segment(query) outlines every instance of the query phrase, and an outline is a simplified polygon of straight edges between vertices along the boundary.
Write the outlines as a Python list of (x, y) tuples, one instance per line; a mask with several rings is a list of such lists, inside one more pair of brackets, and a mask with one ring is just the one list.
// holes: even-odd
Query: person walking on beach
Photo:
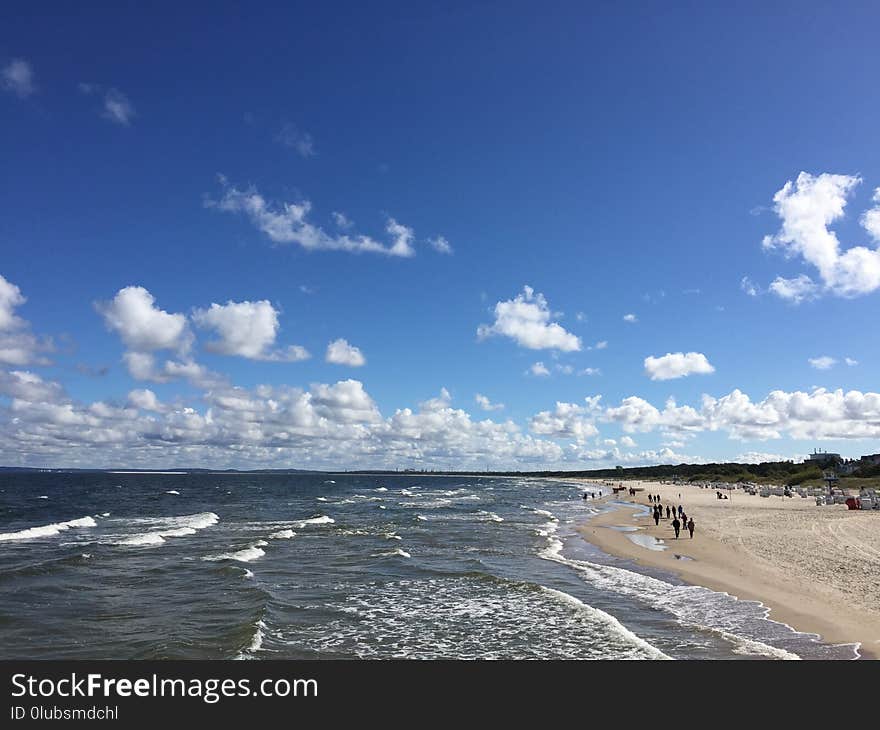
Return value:
[(666, 519), (669, 519), (670, 517), (670, 508), (667, 504), (666, 509)]
[(653, 511), (653, 515), (655, 523), (655, 526), (659, 526), (660, 510), (658, 507), (655, 507)]
[(675, 538), (678, 539), (681, 525), (677, 517), (672, 521), (672, 526), (674, 530), (675, 534)]
[(690, 538), (692, 539), (693, 537), (694, 529), (695, 525), (692, 516), (687, 523), (687, 528), (690, 534)]

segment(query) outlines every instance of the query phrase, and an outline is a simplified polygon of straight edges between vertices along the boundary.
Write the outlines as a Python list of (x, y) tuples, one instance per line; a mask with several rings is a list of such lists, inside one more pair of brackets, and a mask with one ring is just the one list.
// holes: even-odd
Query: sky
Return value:
[(7, 6), (0, 38), (0, 464), (59, 467), (583, 469), (679, 462), (801, 460), (815, 448), (854, 457), (880, 451), (880, 146), (877, 142), (880, 7), (869, 3), (665, 3), (493, 2), (266, 4), (76, 4), (29, 2)]

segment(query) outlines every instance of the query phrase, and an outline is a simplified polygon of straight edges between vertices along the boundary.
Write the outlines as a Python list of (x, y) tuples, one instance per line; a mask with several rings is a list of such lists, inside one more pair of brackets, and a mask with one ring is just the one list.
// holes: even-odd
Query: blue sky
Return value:
[[(768, 455), (799, 458), (816, 446), (851, 456), (880, 451), (880, 400), (876, 379), (880, 244), (880, 150), (876, 143), (877, 8), (864, 4), (755, 3), (734, 9), (695, 3), (422, 3), (263, 6), (127, 4), (89, 9), (31, 2), (6, 15), (0, 35), (0, 462), (37, 465), (380, 466), (570, 468)], [(336, 346), (342, 363), (327, 362), (328, 344)], [(477, 393), (505, 408), (483, 410)]]

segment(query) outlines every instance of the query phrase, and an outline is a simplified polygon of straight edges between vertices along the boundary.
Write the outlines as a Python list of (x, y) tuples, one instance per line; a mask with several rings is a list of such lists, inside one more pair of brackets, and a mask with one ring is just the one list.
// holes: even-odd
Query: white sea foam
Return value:
[[(552, 534), (548, 539), (548, 546), (539, 553), (541, 557), (571, 566), (586, 582), (603, 590), (629, 596), (672, 615), (679, 623), (715, 633), (733, 645), (735, 653), (765, 656), (781, 659), (795, 660), (801, 658), (795, 653), (767, 643), (753, 633), (761, 621), (766, 618), (769, 610), (758, 602), (740, 600), (726, 593), (717, 592), (698, 586), (672, 584), (657, 578), (621, 568), (568, 558), (562, 555), (563, 543)], [(778, 628), (790, 628), (768, 621), (764, 627), (773, 634), (773, 624)]]
[(266, 626), (262, 619), (256, 623), (255, 631), (250, 644), (241, 651), (235, 658), (237, 660), (251, 659), (253, 654), (261, 650), (264, 638), (264, 630), (266, 630)]
[(42, 495), (38, 497), (38, 499), (47, 500), (50, 498), (46, 495)]
[(337, 483), (333, 480), (327, 480), (322, 483), (326, 484), (333, 484)]
[(248, 569), (244, 569), (244, 573), (243, 575), (245, 579), (252, 579), (254, 576), (253, 572)]
[(427, 521), (427, 519), (425, 516), (421, 515), (417, 515), (416, 518), (416, 520), (421, 521)]
[(173, 495), (179, 495), (180, 493), (179, 491), (175, 490), (168, 490), (167, 489), (166, 494)]
[(276, 539), (289, 539), (295, 536), (296, 534), (293, 530), (289, 529), (285, 529), (271, 534), (269, 538)]
[(414, 493), (409, 490), (405, 489), (402, 489), (400, 493), (401, 493), (402, 496), (411, 497), (415, 496)]
[(207, 512), (176, 517), (158, 518), (149, 518), (131, 521), (136, 524), (150, 527), (148, 531), (124, 538), (116, 542), (117, 545), (128, 546), (135, 546), (158, 545), (164, 543), (166, 538), (182, 537), (194, 534), (200, 530), (218, 523), (220, 518), (214, 512)]
[(100, 514), (100, 516), (104, 518), (109, 517), (111, 513), (109, 512), (105, 512)]
[(497, 523), (504, 522), (504, 519), (498, 515), (492, 512), (486, 511), (481, 511), (479, 514), (483, 516), (486, 521), (496, 522)]
[(588, 614), (592, 619), (597, 619), (612, 631), (623, 637), (627, 641), (642, 649), (652, 659), (672, 659), (670, 657), (628, 629), (614, 616), (592, 606), (587, 605), (579, 599), (564, 592), (543, 586), (541, 588), (544, 593), (551, 596)]
[(388, 509), (387, 508), (386, 506), (382, 505), (378, 505), (378, 508), (384, 510)]
[(392, 556), (397, 556), (407, 558), (411, 558), (411, 554), (401, 549), (396, 549), (396, 550), (385, 552), (380, 553), (377, 555), (381, 557)]
[(260, 540), (246, 547), (236, 551), (203, 557), (203, 560), (210, 561), (215, 561), (232, 560), (240, 562), (250, 562), (264, 556), (265, 552), (262, 548), (269, 544), (265, 541)]
[(386, 492), (389, 490), (385, 487), (380, 487), (375, 490), (375, 491), (380, 492)]
[(393, 532), (388, 532), (383, 535), (385, 539), (389, 539), (402, 540), (401, 536), (400, 536)]
[(97, 524), (91, 516), (81, 518), (47, 525), (28, 528), (17, 532), (0, 534), (0, 541), (14, 541), (50, 537), (72, 528), (82, 528), (95, 527)]
[(315, 499), (320, 502), (328, 502), (328, 500), (326, 497), (320, 496)]
[(326, 515), (322, 515), (317, 517), (308, 519), (301, 521), (296, 524), (301, 528), (302, 528), (308, 525), (327, 524), (331, 524), (336, 523), (334, 519)]

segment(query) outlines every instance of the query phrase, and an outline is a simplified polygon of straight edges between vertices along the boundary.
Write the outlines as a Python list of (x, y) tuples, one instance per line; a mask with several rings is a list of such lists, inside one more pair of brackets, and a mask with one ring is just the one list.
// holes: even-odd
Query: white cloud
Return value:
[(108, 328), (116, 332), (129, 349), (138, 352), (148, 352), (165, 349), (187, 352), (192, 341), (185, 314), (171, 314), (155, 306), (155, 299), (147, 289), (139, 286), (129, 286), (119, 290), (113, 300), (106, 302), (96, 302), (95, 307), (102, 316)]
[(693, 374), (712, 374), (715, 370), (704, 354), (696, 352), (678, 353), (669, 353), (660, 357), (648, 356), (644, 361), (645, 372), (653, 380), (668, 380), (687, 376)]
[(0, 275), (0, 331), (7, 331), (21, 327), (25, 324), (23, 320), (16, 316), (15, 309), (26, 301), (25, 297), (21, 294), (20, 288)]
[(113, 122), (124, 126), (128, 126), (135, 115), (135, 111), (134, 107), (126, 96), (117, 90), (111, 88), (104, 94), (102, 116), (107, 119)]
[(802, 274), (794, 278), (786, 278), (779, 276), (774, 279), (769, 286), (769, 290), (781, 298), (791, 301), (796, 304), (816, 297), (819, 292), (819, 288), (812, 280), (809, 276)]
[(856, 366), (859, 364), (858, 360), (849, 357), (845, 357), (845, 362), (847, 366)]
[(331, 215), (332, 215), (334, 222), (336, 226), (343, 230), (350, 230), (355, 224), (342, 213), (334, 211)]
[(872, 199), (876, 206), (864, 212), (861, 221), (862, 225), (868, 232), (874, 240), (880, 243), (880, 188), (876, 188)]
[(494, 308), (495, 320), (492, 325), (480, 325), (477, 331), (478, 339), (483, 339), (496, 335), (509, 337), (521, 346), (531, 349), (554, 349), (564, 351), (580, 351), (582, 346), (580, 338), (568, 332), (558, 323), (550, 321), (552, 314), (543, 295), (535, 292), (531, 287), (525, 286), (522, 292), (511, 300), (499, 301)]
[[(823, 173), (817, 177), (802, 171), (794, 182), (788, 181), (774, 196), (774, 209), (782, 222), (780, 230), (772, 236), (766, 235), (762, 242), (765, 249), (778, 248), (789, 257), (798, 256), (817, 270), (825, 292), (845, 297), (852, 297), (869, 293), (880, 288), (880, 251), (862, 246), (855, 246), (842, 251), (836, 233), (828, 229), (830, 225), (843, 217), (848, 197), (861, 181), (861, 177)], [(770, 287), (778, 295), (796, 302), (818, 292), (818, 285), (803, 275), (794, 280), (778, 277)], [(880, 242), (880, 207), (867, 211), (861, 218), (862, 225), (875, 240)], [(875, 194), (875, 201), (880, 202)]]
[(626, 322), (631, 323), (636, 323), (638, 320), (636, 315), (632, 313), (630, 313), (623, 316), (623, 320)]
[(24, 98), (36, 92), (36, 88), (34, 78), (34, 73), (30, 63), (22, 59), (13, 59), (0, 70), (0, 83), (4, 89)]
[(0, 275), (0, 364), (19, 366), (34, 364), (46, 365), (50, 362), (39, 353), (49, 352), (54, 349), (51, 340), (47, 338), (39, 339), (29, 331), (29, 323), (15, 313), (16, 308), (25, 303), (26, 299), (17, 286)]
[(599, 341), (595, 344), (594, 349), (599, 350), (606, 349), (608, 345), (608, 341)]
[(590, 376), (601, 375), (601, 369), (597, 368), (588, 367), (578, 371), (578, 375), (586, 376)]
[(620, 438), (620, 444), (629, 448), (636, 448), (637, 444), (634, 439), (629, 436), (624, 436)]
[(351, 345), (344, 339), (340, 338), (328, 344), (325, 358), (326, 362), (335, 364), (346, 365), (352, 367), (359, 367), (365, 364), (366, 360), (360, 349)]
[(744, 276), (741, 280), (740, 285), (741, 290), (749, 296), (754, 297), (758, 296), (759, 292), (758, 287), (752, 282), (748, 276)]
[(492, 403), (488, 397), (479, 393), (475, 395), (475, 401), (483, 411), (495, 411), (504, 409), (504, 404), (500, 403)]
[(392, 240), (391, 245), (386, 246), (368, 236), (332, 235), (307, 220), (311, 207), (311, 202), (284, 203), (279, 206), (272, 206), (254, 189), (242, 191), (228, 185), (222, 176), (220, 180), (225, 189), (223, 197), (218, 201), (207, 200), (205, 206), (228, 212), (245, 214), (256, 227), (275, 243), (291, 243), (299, 245), (308, 250), (338, 250), (358, 253), (363, 252), (379, 253), (396, 257), (410, 257), (416, 255), (412, 244), (414, 236), (412, 229), (401, 224), (392, 218), (387, 219), (386, 230)]
[(529, 428), (533, 433), (558, 438), (573, 439), (580, 443), (589, 438), (597, 436), (599, 432), (593, 422), (596, 411), (597, 400), (587, 398), (587, 406), (581, 406), (573, 403), (557, 402), (554, 411), (541, 411), (530, 419)]
[(437, 251), (440, 253), (450, 255), (453, 253), (453, 249), (446, 238), (442, 236), (439, 236), (429, 240), (430, 245)]
[(532, 364), (526, 374), (531, 374), (538, 377), (546, 377), (550, 375), (550, 372), (543, 362), (538, 361)]
[(127, 97), (121, 92), (114, 88), (106, 88), (98, 84), (84, 83), (79, 83), (78, 87), (81, 92), (87, 95), (100, 95), (102, 99), (102, 107), (101, 116), (110, 121), (127, 127), (136, 115), (135, 108)]
[(207, 309), (196, 309), (191, 317), (197, 326), (214, 330), (220, 339), (206, 345), (206, 350), (226, 355), (234, 355), (255, 360), (295, 362), (311, 357), (306, 349), (297, 345), (290, 346), (283, 350), (272, 349), (279, 329), (278, 312), (268, 300), (255, 301), (229, 302), (225, 305), (213, 304)]
[(292, 149), (303, 158), (307, 158), (315, 155), (314, 142), (310, 134), (300, 130), (293, 123), (285, 123), (279, 132), (276, 136), (276, 141), (283, 146)]
[(583, 322), (587, 320), (587, 316), (584, 312), (578, 311), (575, 316), (576, 320), (579, 322)]
[(763, 401), (753, 402), (739, 388), (720, 398), (704, 395), (699, 409), (688, 406), (678, 406), (670, 399), (662, 411), (636, 395), (625, 398), (620, 405), (605, 409), (603, 419), (618, 423), (627, 433), (661, 431), (674, 434), (725, 430), (733, 439), (748, 440), (778, 439), (785, 435), (798, 440), (839, 439), (875, 439), (880, 437), (880, 393), (840, 390), (830, 391), (820, 388), (810, 392), (773, 390)]
[(164, 406), (161, 404), (153, 391), (148, 389), (131, 390), (128, 395), (128, 404), (135, 408), (161, 413), (165, 410)]
[(834, 366), (838, 361), (834, 358), (826, 355), (814, 358), (810, 358), (808, 361), (811, 366), (812, 367), (819, 370), (827, 370)]
[(778, 462), (790, 460), (790, 459), (780, 454), (763, 452), (750, 451), (741, 453), (735, 458), (736, 463), (757, 464), (768, 462)]

